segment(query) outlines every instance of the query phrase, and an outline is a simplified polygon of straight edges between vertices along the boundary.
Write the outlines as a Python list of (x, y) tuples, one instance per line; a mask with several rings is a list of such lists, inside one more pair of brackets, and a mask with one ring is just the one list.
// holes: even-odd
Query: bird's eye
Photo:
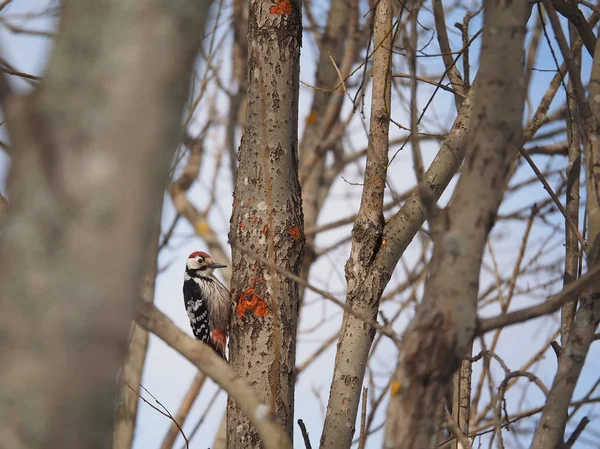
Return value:
[(203, 263), (203, 258), (201, 257), (199, 257), (198, 260), (199, 263)]

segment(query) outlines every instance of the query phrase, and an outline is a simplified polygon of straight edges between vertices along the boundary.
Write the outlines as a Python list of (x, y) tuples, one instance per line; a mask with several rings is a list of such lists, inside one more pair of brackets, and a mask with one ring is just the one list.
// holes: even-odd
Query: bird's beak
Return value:
[(212, 262), (208, 265), (209, 268), (213, 269), (220, 268), (224, 268), (228, 266), (226, 265), (220, 264)]

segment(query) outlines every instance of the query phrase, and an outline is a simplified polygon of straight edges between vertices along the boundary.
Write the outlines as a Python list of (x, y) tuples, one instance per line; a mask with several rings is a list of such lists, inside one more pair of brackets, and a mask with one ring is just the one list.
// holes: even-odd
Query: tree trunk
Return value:
[[(257, 253), (265, 259), (293, 273), (299, 273), (304, 250), (303, 221), (297, 159), (298, 133), (299, 54), (301, 41), (301, 3), (296, 1), (282, 0), (275, 4), (270, 0), (250, 2), (249, 22), (248, 89), (246, 126), (238, 156), (238, 166), (230, 233), (233, 249), (233, 272), (231, 292), (235, 305), (231, 329), (230, 351), (231, 365), (238, 374), (249, 382), (262, 402), (270, 405), (272, 413), (277, 413), (290, 438), (293, 430), (296, 336), (298, 313), (298, 285), (253, 259), (252, 253)], [(227, 448), (262, 448), (259, 437), (249, 420), (233, 402), (228, 401)]]
[[(373, 85), (368, 149), (361, 204), (352, 233), (352, 251), (345, 268), (348, 286), (347, 303), (358, 310), (366, 309), (365, 315), (375, 319), (381, 293), (386, 282), (384, 274), (370, 268), (381, 246), (384, 222), (383, 211), (383, 202), (388, 162), (391, 85), (392, 25), (392, 0), (381, 0), (377, 6), (374, 23), (374, 47), (380, 47), (374, 54), (373, 67)], [(353, 315), (345, 314), (336, 359), (326, 418), (320, 444), (321, 449), (349, 448), (354, 434), (356, 417), (368, 351), (376, 331)], [(348, 332), (350, 322), (356, 322), (356, 328)]]
[(171, 7), (158, 0), (143, 2), (67, 0), (62, 3), (62, 22), (44, 80), (34, 94), (23, 98), (9, 98), (4, 108), (9, 126), (13, 155), (9, 186), (10, 203), (0, 249), (0, 355), (0, 442), (13, 449), (60, 447), (106, 448), (111, 440), (117, 372), (126, 352), (127, 335), (147, 256), (147, 239), (156, 223), (151, 219), (161, 204), (171, 156), (181, 132), (181, 116), (210, 1), (184, 0)]
[(475, 95), (473, 118), (474, 137), (468, 142), (466, 158), (453, 200), (448, 209), (437, 214), (432, 206), (429, 211), (434, 247), (429, 276), (425, 284), (423, 300), (403, 339), (399, 352), (398, 368), (393, 378), (383, 448), (430, 449), (437, 447), (440, 421), (440, 407), (451, 385), (453, 376), (471, 346), (476, 328), (476, 302), (483, 251), (503, 196), (511, 166), (522, 144), (522, 123), (525, 88), (523, 81), (523, 67), (526, 8), (524, 3), (511, 4), (498, 0), (490, 0), (485, 4), (483, 37), (478, 91)]

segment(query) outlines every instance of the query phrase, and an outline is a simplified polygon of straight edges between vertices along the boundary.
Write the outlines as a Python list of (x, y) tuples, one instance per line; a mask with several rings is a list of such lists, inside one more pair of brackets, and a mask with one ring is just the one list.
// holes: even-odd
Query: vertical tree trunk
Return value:
[[(230, 356), (233, 369), (253, 387), (260, 400), (271, 406), (271, 411), (278, 414), (290, 437), (293, 429), (296, 335), (298, 312), (298, 285), (253, 259), (252, 255), (239, 249), (244, 247), (293, 273), (299, 273), (304, 250), (303, 221), (300, 188), (298, 178), (297, 135), (299, 79), (299, 56), (301, 41), (301, 4), (297, 1), (284, 0), (274, 3), (270, 0), (250, 1), (249, 21), (248, 88), (246, 126), (238, 156), (238, 168), (230, 233), (233, 249), (232, 297), (236, 304), (231, 327)], [(257, 433), (251, 426), (249, 420), (231, 400), (228, 405), (227, 444), (229, 448), (254, 448), (262, 446)]]
[(503, 196), (511, 165), (522, 143), (522, 122), (525, 87), (523, 83), (523, 67), (526, 8), (524, 3), (511, 4), (500, 0), (488, 0), (485, 5), (481, 65), (478, 76), (480, 84), (475, 97), (473, 116), (474, 137), (467, 145), (466, 159), (451, 205), (439, 215), (430, 210), (434, 247), (429, 276), (424, 289), (423, 300), (403, 339), (399, 352), (399, 364), (393, 380), (384, 440), (384, 448), (424, 449), (437, 447), (440, 405), (451, 384), (452, 377), (471, 345), (476, 329), (476, 302), (483, 251)]
[(5, 107), (13, 151), (9, 188), (11, 201), (0, 247), (0, 355), (0, 445), (14, 449), (64, 447), (106, 448), (111, 440), (117, 372), (125, 354), (128, 330), (147, 257), (146, 242), (155, 223), (151, 219), (161, 203), (171, 155), (181, 133), (181, 116), (188, 93), (189, 82), (210, 1), (185, 0), (170, 4), (157, 0), (142, 2), (67, 0), (62, 3), (62, 22), (44, 80), (32, 96), (9, 99)]
[[(392, 30), (392, 0), (381, 0), (376, 7), (374, 26), (374, 48), (380, 47), (374, 54), (373, 67), (373, 84), (368, 149), (361, 204), (352, 232), (352, 250), (345, 268), (348, 286), (347, 303), (352, 307), (375, 319), (385, 275), (373, 267), (373, 261), (381, 246), (384, 222), (383, 211), (383, 202), (388, 160), (391, 87)], [(349, 448), (354, 434), (356, 417), (367, 357), (376, 330), (354, 316), (345, 314), (336, 359), (326, 418), (320, 444), (321, 449)]]

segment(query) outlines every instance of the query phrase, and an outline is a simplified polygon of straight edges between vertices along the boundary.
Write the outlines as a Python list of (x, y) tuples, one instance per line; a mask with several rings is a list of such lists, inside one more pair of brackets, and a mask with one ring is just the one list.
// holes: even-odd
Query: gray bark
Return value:
[[(130, 325), (128, 351), (119, 373), (119, 384), (113, 436), (112, 449), (128, 449), (132, 447), (135, 433), (141, 381), (147, 353), (149, 338), (148, 332), (141, 328), (133, 321)], [(158, 240), (160, 233), (160, 222), (163, 208), (159, 208), (156, 212), (154, 218), (154, 228), (147, 243), (148, 249), (144, 277), (140, 291), (142, 297), (149, 302), (154, 302), (155, 284), (157, 270)]]
[[(348, 291), (345, 301), (355, 310), (370, 317), (376, 317), (382, 293), (390, 279), (397, 262), (425, 221), (426, 209), (418, 193), (413, 193), (401, 208), (385, 225), (382, 240), (386, 242), (376, 253), (372, 264), (350, 273), (355, 279)], [(328, 422), (341, 426), (350, 421), (353, 427), (356, 419), (360, 392), (368, 355), (374, 335), (363, 321), (346, 312), (342, 324), (342, 338), (338, 346), (332, 386), (337, 392), (335, 403), (329, 402), (327, 414), (332, 416), (336, 419)], [(473, 110), (473, 98), (479, 83), (475, 81), (462, 105), (460, 112), (437, 155), (424, 175), (424, 181), (428, 184), (432, 195), (435, 199), (439, 198), (456, 173), (464, 157), (467, 143), (472, 136), (471, 118)], [(352, 433), (348, 433), (339, 445), (330, 447), (350, 447)], [(354, 357), (350, 358), (339, 357), (340, 352), (352, 349)], [(334, 431), (331, 426), (325, 426), (323, 433)]]
[(138, 296), (147, 254), (146, 242), (156, 224), (152, 219), (161, 202), (171, 154), (180, 136), (182, 114), (191, 73), (210, 2), (184, 0), (167, 4), (157, 0), (142, 2), (64, 1), (62, 23), (43, 82), (32, 96), (8, 99), (5, 109), (14, 152), (9, 184), (11, 203), (0, 245), (0, 327), (2, 331), (0, 377), (0, 442), (10, 448), (74, 447), (105, 448), (111, 439), (117, 371), (125, 356), (128, 329), (133, 313), (133, 298)]
[[(352, 233), (352, 245), (351, 254), (346, 265), (346, 277), (348, 285), (347, 304), (354, 309), (367, 312), (366, 316), (374, 318), (373, 308), (376, 312), (381, 293), (382, 275), (376, 271), (371, 271), (370, 266), (382, 243), (383, 225), (383, 201), (388, 159), (391, 76), (391, 56), (392, 40), (390, 31), (392, 27), (392, 5), (390, 0), (381, 0), (376, 9), (374, 25), (374, 48), (382, 43), (374, 55), (372, 100), (368, 150), (361, 203)], [(375, 330), (362, 320), (345, 313), (335, 364), (327, 412), (320, 444), (321, 448), (345, 448), (350, 446), (355, 429), (355, 424), (368, 351), (373, 340)], [(357, 328), (351, 329), (348, 322), (355, 322)]]
[[(298, 175), (297, 136), (299, 80), (299, 58), (301, 39), (301, 3), (296, 2), (262, 0), (251, 2), (249, 20), (247, 119), (238, 157), (238, 166), (230, 233), (233, 249), (233, 272), (231, 292), (235, 307), (231, 325), (230, 356), (233, 369), (250, 384), (260, 401), (271, 405), (272, 411), (277, 414), (290, 438), (293, 432), (296, 337), (298, 314), (298, 284), (260, 264), (239, 249), (236, 245), (247, 247), (277, 265), (297, 274), (300, 270), (304, 249), (302, 208)], [(249, 420), (233, 402), (229, 401), (227, 423), (227, 448), (262, 448), (261, 439)]]
[[(581, 136), (579, 115), (577, 109), (577, 102), (574, 97), (573, 81), (569, 79), (568, 84), (569, 97), (567, 101), (569, 113), (567, 120), (568, 154), (567, 184), (566, 193), (566, 211), (572, 222), (578, 227), (579, 221), (579, 199), (581, 160)], [(578, 278), (579, 252), (579, 244), (576, 234), (570, 226), (565, 225), (565, 256), (564, 285), (571, 283)], [(561, 345), (566, 345), (575, 316), (577, 300), (563, 305), (561, 313)], [(577, 32), (570, 23), (569, 27), (571, 44), (577, 40)], [(580, 71), (581, 55), (575, 58), (577, 66)]]
[(430, 216), (434, 246), (429, 277), (425, 284), (423, 299), (402, 341), (388, 411), (384, 441), (384, 448), (415, 448), (423, 449), (436, 447), (439, 434), (440, 406), (452, 382), (453, 375), (470, 348), (476, 329), (476, 302), (483, 251), (503, 196), (511, 165), (522, 143), (522, 121), (525, 90), (522, 65), (524, 54), (525, 21), (527, 12), (525, 3), (510, 4), (500, 0), (491, 0), (485, 3), (484, 27), (479, 76), (480, 85), (476, 95), (473, 114), (473, 138), (468, 142), (466, 159), (451, 206), (439, 215)]

